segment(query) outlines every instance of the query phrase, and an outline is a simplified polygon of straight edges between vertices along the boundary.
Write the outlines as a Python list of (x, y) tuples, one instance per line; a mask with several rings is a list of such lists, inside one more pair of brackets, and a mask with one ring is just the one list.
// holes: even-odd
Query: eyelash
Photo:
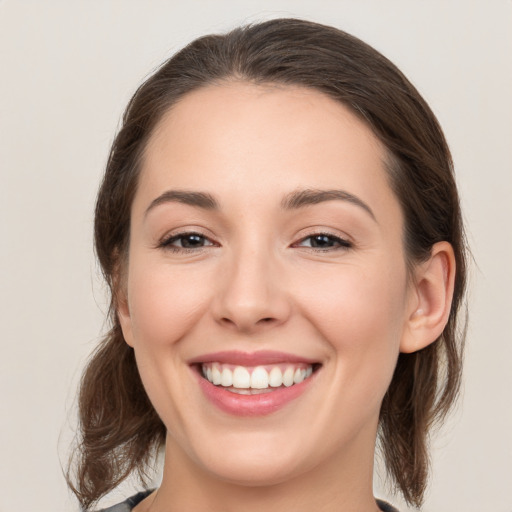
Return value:
[[(208, 237), (198, 232), (184, 232), (182, 233), (175, 234), (161, 241), (157, 247), (175, 252), (187, 253), (196, 252), (207, 247), (216, 246)], [(337, 246), (324, 248), (308, 246), (316, 252), (328, 252), (340, 250), (347, 250), (352, 248), (353, 244), (349, 241), (340, 237), (327, 232), (316, 232), (308, 235), (292, 245), (292, 247), (308, 247), (299, 245), (307, 240), (321, 237), (328, 238), (331, 243), (337, 244)], [(191, 247), (180, 247), (171, 245), (176, 241), (184, 239), (188, 237), (196, 237), (211, 242), (209, 245), (190, 248)]]
[(180, 247), (174, 246), (171, 244), (181, 239), (182, 240), (188, 237), (197, 237), (206, 240), (210, 241), (206, 236), (201, 233), (197, 232), (183, 232), (176, 234), (169, 236), (171, 237), (166, 238), (159, 243), (158, 247), (178, 253), (178, 252), (187, 253), (196, 252), (207, 247), (216, 245), (212, 242), (211, 245), (204, 246), (200, 246), (196, 248), (184, 247)]
[(320, 237), (327, 238), (333, 243), (338, 245), (334, 247), (325, 248), (316, 247), (308, 247), (317, 252), (328, 252), (340, 250), (347, 250), (352, 248), (353, 244), (349, 241), (345, 239), (331, 233), (325, 232), (314, 232), (304, 237), (298, 242), (292, 245), (295, 247), (296, 246), (302, 247), (299, 244), (309, 239), (320, 238)]

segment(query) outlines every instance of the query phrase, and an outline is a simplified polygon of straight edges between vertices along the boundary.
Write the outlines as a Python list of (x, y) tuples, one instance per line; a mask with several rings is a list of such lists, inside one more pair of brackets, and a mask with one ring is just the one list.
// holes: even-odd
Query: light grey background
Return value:
[[(477, 265), (472, 268), (469, 329), (464, 399), (450, 421), (433, 443), (433, 476), (424, 512), (512, 512), (512, 335), (512, 171), (512, 1), (430, 0), (352, 0), (321, 1), (309, 0), (59, 1), (0, 0), (0, 273), (1, 356), (0, 361), (0, 512), (77, 511), (77, 505), (66, 489), (61, 470), (73, 432), (75, 391), (83, 363), (103, 328), (104, 292), (92, 251), (92, 213), (95, 195), (105, 159), (123, 109), (139, 81), (164, 59), (197, 35), (230, 29), (237, 24), (281, 16), (297, 16), (337, 26), (374, 45), (401, 68), (431, 104), (445, 130), (453, 152), (471, 246)], [(387, 496), (380, 481), (376, 482), (377, 495)], [(397, 498), (389, 498), (405, 512), (407, 508)]]

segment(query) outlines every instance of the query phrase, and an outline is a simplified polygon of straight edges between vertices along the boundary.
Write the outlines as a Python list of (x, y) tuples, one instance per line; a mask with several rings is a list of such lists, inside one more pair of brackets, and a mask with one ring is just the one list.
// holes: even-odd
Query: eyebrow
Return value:
[(318, 189), (302, 189), (290, 193), (285, 196), (281, 203), (281, 207), (287, 210), (296, 209), (329, 201), (336, 200), (345, 201), (355, 205), (361, 208), (368, 213), (375, 222), (377, 222), (374, 213), (366, 203), (356, 196), (343, 190), (333, 189), (324, 190)]
[[(375, 215), (369, 206), (358, 197), (348, 192), (342, 190), (334, 189), (323, 190), (319, 189), (301, 189), (292, 192), (286, 195), (281, 202), (281, 208), (288, 210), (293, 210), (333, 200), (345, 201), (355, 205), (361, 208), (369, 214), (374, 221), (376, 221)], [(162, 204), (175, 202), (209, 210), (219, 211), (220, 207), (218, 202), (210, 193), (182, 190), (170, 190), (163, 193), (152, 201), (145, 212), (145, 216), (153, 209)]]
[(175, 202), (197, 207), (208, 210), (219, 210), (219, 205), (215, 198), (211, 194), (202, 192), (169, 190), (165, 192), (153, 200), (145, 211), (145, 217), (149, 212), (149, 211), (162, 204), (173, 202)]

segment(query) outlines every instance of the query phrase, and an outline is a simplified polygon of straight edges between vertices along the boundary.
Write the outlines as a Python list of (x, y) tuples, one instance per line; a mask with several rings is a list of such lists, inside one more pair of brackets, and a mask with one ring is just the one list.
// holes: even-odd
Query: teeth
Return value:
[(219, 369), (217, 365), (214, 365), (212, 368), (212, 378), (211, 382), (216, 385), (220, 385), (222, 381), (222, 374)]
[(305, 377), (305, 370), (302, 370), (298, 368), (295, 371), (293, 379), (293, 381), (295, 384), (299, 383), (303, 381)]
[(253, 388), (245, 389), (229, 388), (229, 391), (238, 394), (248, 395), (261, 394), (270, 393), (274, 390), (270, 389), (251, 389)]
[(288, 367), (285, 371), (283, 375), (283, 382), (284, 386), (289, 387), (293, 385), (294, 369), (293, 367)]
[(259, 366), (252, 368), (218, 363), (204, 363), (201, 369), (204, 377), (209, 381), (215, 385), (230, 388), (235, 392), (242, 394), (254, 394), (259, 390), (266, 390), (271, 391), (271, 388), (277, 388), (282, 386), (289, 387), (295, 384), (299, 384), (309, 377), (313, 374), (313, 369), (312, 365), (301, 364), (286, 364), (263, 366)]
[(232, 386), (233, 382), (233, 376), (231, 370), (228, 368), (224, 368), (222, 372), (221, 379), (221, 385), (227, 387)]
[(283, 383), (283, 376), (281, 371), (279, 367), (275, 367), (270, 371), (269, 378), (269, 385), (272, 387), (280, 387)]
[(233, 383), (233, 387), (238, 388), (247, 388), (251, 387), (251, 376), (246, 368), (241, 366), (237, 366), (233, 372), (233, 377), (232, 381)]
[(262, 367), (256, 367), (253, 371), (250, 377), (250, 387), (254, 389), (265, 389), (269, 387), (269, 375), (267, 371)]

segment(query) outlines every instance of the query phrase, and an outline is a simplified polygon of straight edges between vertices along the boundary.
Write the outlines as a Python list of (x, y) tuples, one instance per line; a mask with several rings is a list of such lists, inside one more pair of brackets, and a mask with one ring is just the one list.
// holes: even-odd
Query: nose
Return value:
[(288, 320), (291, 310), (291, 302), (287, 292), (287, 288), (284, 275), (271, 251), (262, 247), (256, 249), (241, 251), (237, 254), (233, 254), (225, 263), (226, 267), (219, 277), (218, 292), (215, 296), (213, 309), (216, 321), (225, 327), (247, 334), (253, 334), (283, 324)]

